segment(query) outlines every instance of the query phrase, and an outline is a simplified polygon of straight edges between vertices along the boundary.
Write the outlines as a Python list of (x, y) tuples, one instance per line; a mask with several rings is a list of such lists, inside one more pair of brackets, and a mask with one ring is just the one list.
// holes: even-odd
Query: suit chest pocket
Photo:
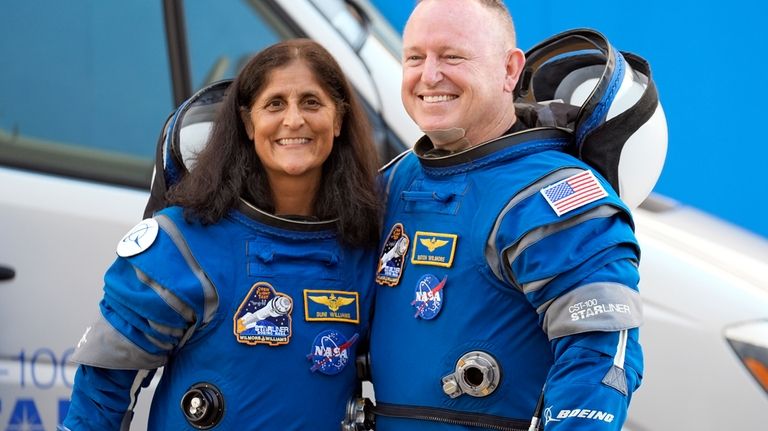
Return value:
[(341, 255), (336, 241), (328, 240), (316, 240), (286, 244), (255, 239), (247, 242), (248, 275), (252, 277), (269, 277), (282, 276), (290, 278), (301, 278), (309, 280), (340, 280), (341, 270)]
[(468, 185), (463, 175), (447, 181), (443, 180), (437, 181), (425, 178), (419, 179), (413, 182), (408, 190), (405, 190), (400, 193), (400, 198), (403, 202), (405, 213), (429, 213), (454, 215), (459, 211), (464, 197), (468, 189)]

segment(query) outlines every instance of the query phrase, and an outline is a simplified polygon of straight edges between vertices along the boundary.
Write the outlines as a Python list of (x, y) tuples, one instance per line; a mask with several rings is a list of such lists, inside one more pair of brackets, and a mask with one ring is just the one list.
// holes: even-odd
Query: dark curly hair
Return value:
[(340, 135), (335, 139), (331, 153), (323, 165), (320, 189), (315, 200), (314, 215), (322, 220), (338, 219), (337, 226), (342, 243), (357, 246), (376, 246), (380, 235), (381, 205), (375, 178), (379, 162), (367, 116), (340, 67), (330, 53), (318, 43), (308, 39), (293, 39), (277, 43), (256, 54), (243, 68), (229, 87), (223, 103), (218, 112), (206, 147), (198, 154), (195, 168), (170, 190), (167, 197), (170, 203), (184, 207), (186, 218), (206, 224), (212, 224), (222, 219), (230, 209), (237, 207), (241, 197), (265, 211), (274, 212), (274, 201), (265, 171), (246, 132), (240, 113), (242, 108), (249, 108), (266, 86), (270, 72), (300, 60), (309, 67), (322, 87), (335, 102), (342, 119)]

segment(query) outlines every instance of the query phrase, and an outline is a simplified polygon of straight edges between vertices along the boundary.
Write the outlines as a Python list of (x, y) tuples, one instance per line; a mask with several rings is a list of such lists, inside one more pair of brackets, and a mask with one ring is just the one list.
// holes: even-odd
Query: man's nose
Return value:
[(303, 114), (297, 104), (289, 104), (285, 112), (283, 120), (283, 125), (293, 129), (301, 127), (305, 123), (304, 119)]
[(421, 77), (422, 81), (429, 85), (433, 85), (437, 83), (443, 79), (441, 68), (441, 63), (436, 57), (432, 56), (427, 56), (424, 62), (423, 66), (422, 75)]

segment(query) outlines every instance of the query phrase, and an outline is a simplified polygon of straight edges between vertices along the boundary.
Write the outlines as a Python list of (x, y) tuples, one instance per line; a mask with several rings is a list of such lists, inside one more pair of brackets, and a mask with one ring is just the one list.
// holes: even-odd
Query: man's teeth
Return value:
[(309, 138), (283, 138), (285, 139), (280, 139), (276, 141), (278, 145), (295, 145), (304, 144), (309, 142)]
[(428, 103), (435, 103), (447, 101), (452, 100), (456, 98), (456, 96), (450, 95), (440, 95), (436, 96), (423, 96), (423, 100)]

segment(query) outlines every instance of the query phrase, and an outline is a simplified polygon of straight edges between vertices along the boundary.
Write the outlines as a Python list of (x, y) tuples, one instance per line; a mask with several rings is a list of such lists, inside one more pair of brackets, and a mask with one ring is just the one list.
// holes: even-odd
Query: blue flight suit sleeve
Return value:
[(545, 431), (572, 430), (620, 430), (625, 420), (632, 394), (640, 385), (642, 377), (642, 353), (638, 339), (638, 329), (628, 330), (623, 373), (619, 372), (617, 378), (625, 378), (626, 392), (605, 383), (606, 376), (614, 370), (614, 356), (607, 353), (619, 343), (621, 332), (591, 332), (559, 338), (552, 342), (556, 359), (548, 377), (545, 396), (544, 413), (542, 419)]
[(638, 265), (640, 252), (633, 231), (631, 215), (611, 190), (609, 196), (571, 212), (557, 217), (539, 193), (532, 195), (505, 215), (496, 239), (497, 250), (501, 250), (502, 273), (508, 282), (521, 291), (538, 313), (540, 325), (550, 340), (555, 360), (546, 380), (542, 419), (545, 431), (620, 430), (625, 419), (632, 392), (640, 386), (643, 363), (642, 352), (638, 339), (638, 328), (642, 321), (642, 307), (637, 287), (639, 280)]
[(153, 244), (141, 253), (128, 257), (118, 257), (105, 274), (104, 296), (100, 304), (100, 314), (96, 322), (89, 328), (73, 354), (72, 360), (77, 363), (111, 369), (155, 369), (165, 364), (169, 354), (189, 338), (202, 319), (207, 298), (203, 284), (209, 281), (204, 273), (190, 261), (189, 254), (171, 236), (161, 229)]
[(105, 274), (104, 295), (99, 305), (100, 313), (97, 319), (86, 331), (72, 356), (72, 361), (80, 364), (76, 375), (69, 411), (63, 425), (72, 430), (117, 430), (129, 424), (136, 398), (141, 387), (146, 385), (156, 369), (166, 364), (169, 356), (191, 336), (203, 311), (204, 295), (199, 273), (190, 269), (188, 261), (170, 236), (161, 230), (154, 243), (141, 253), (130, 257), (118, 257)]
[(69, 410), (60, 430), (85, 431), (119, 430), (126, 429), (132, 418), (132, 405), (142, 387), (147, 387), (155, 372), (150, 372), (134, 370), (112, 370), (82, 365), (77, 369)]

